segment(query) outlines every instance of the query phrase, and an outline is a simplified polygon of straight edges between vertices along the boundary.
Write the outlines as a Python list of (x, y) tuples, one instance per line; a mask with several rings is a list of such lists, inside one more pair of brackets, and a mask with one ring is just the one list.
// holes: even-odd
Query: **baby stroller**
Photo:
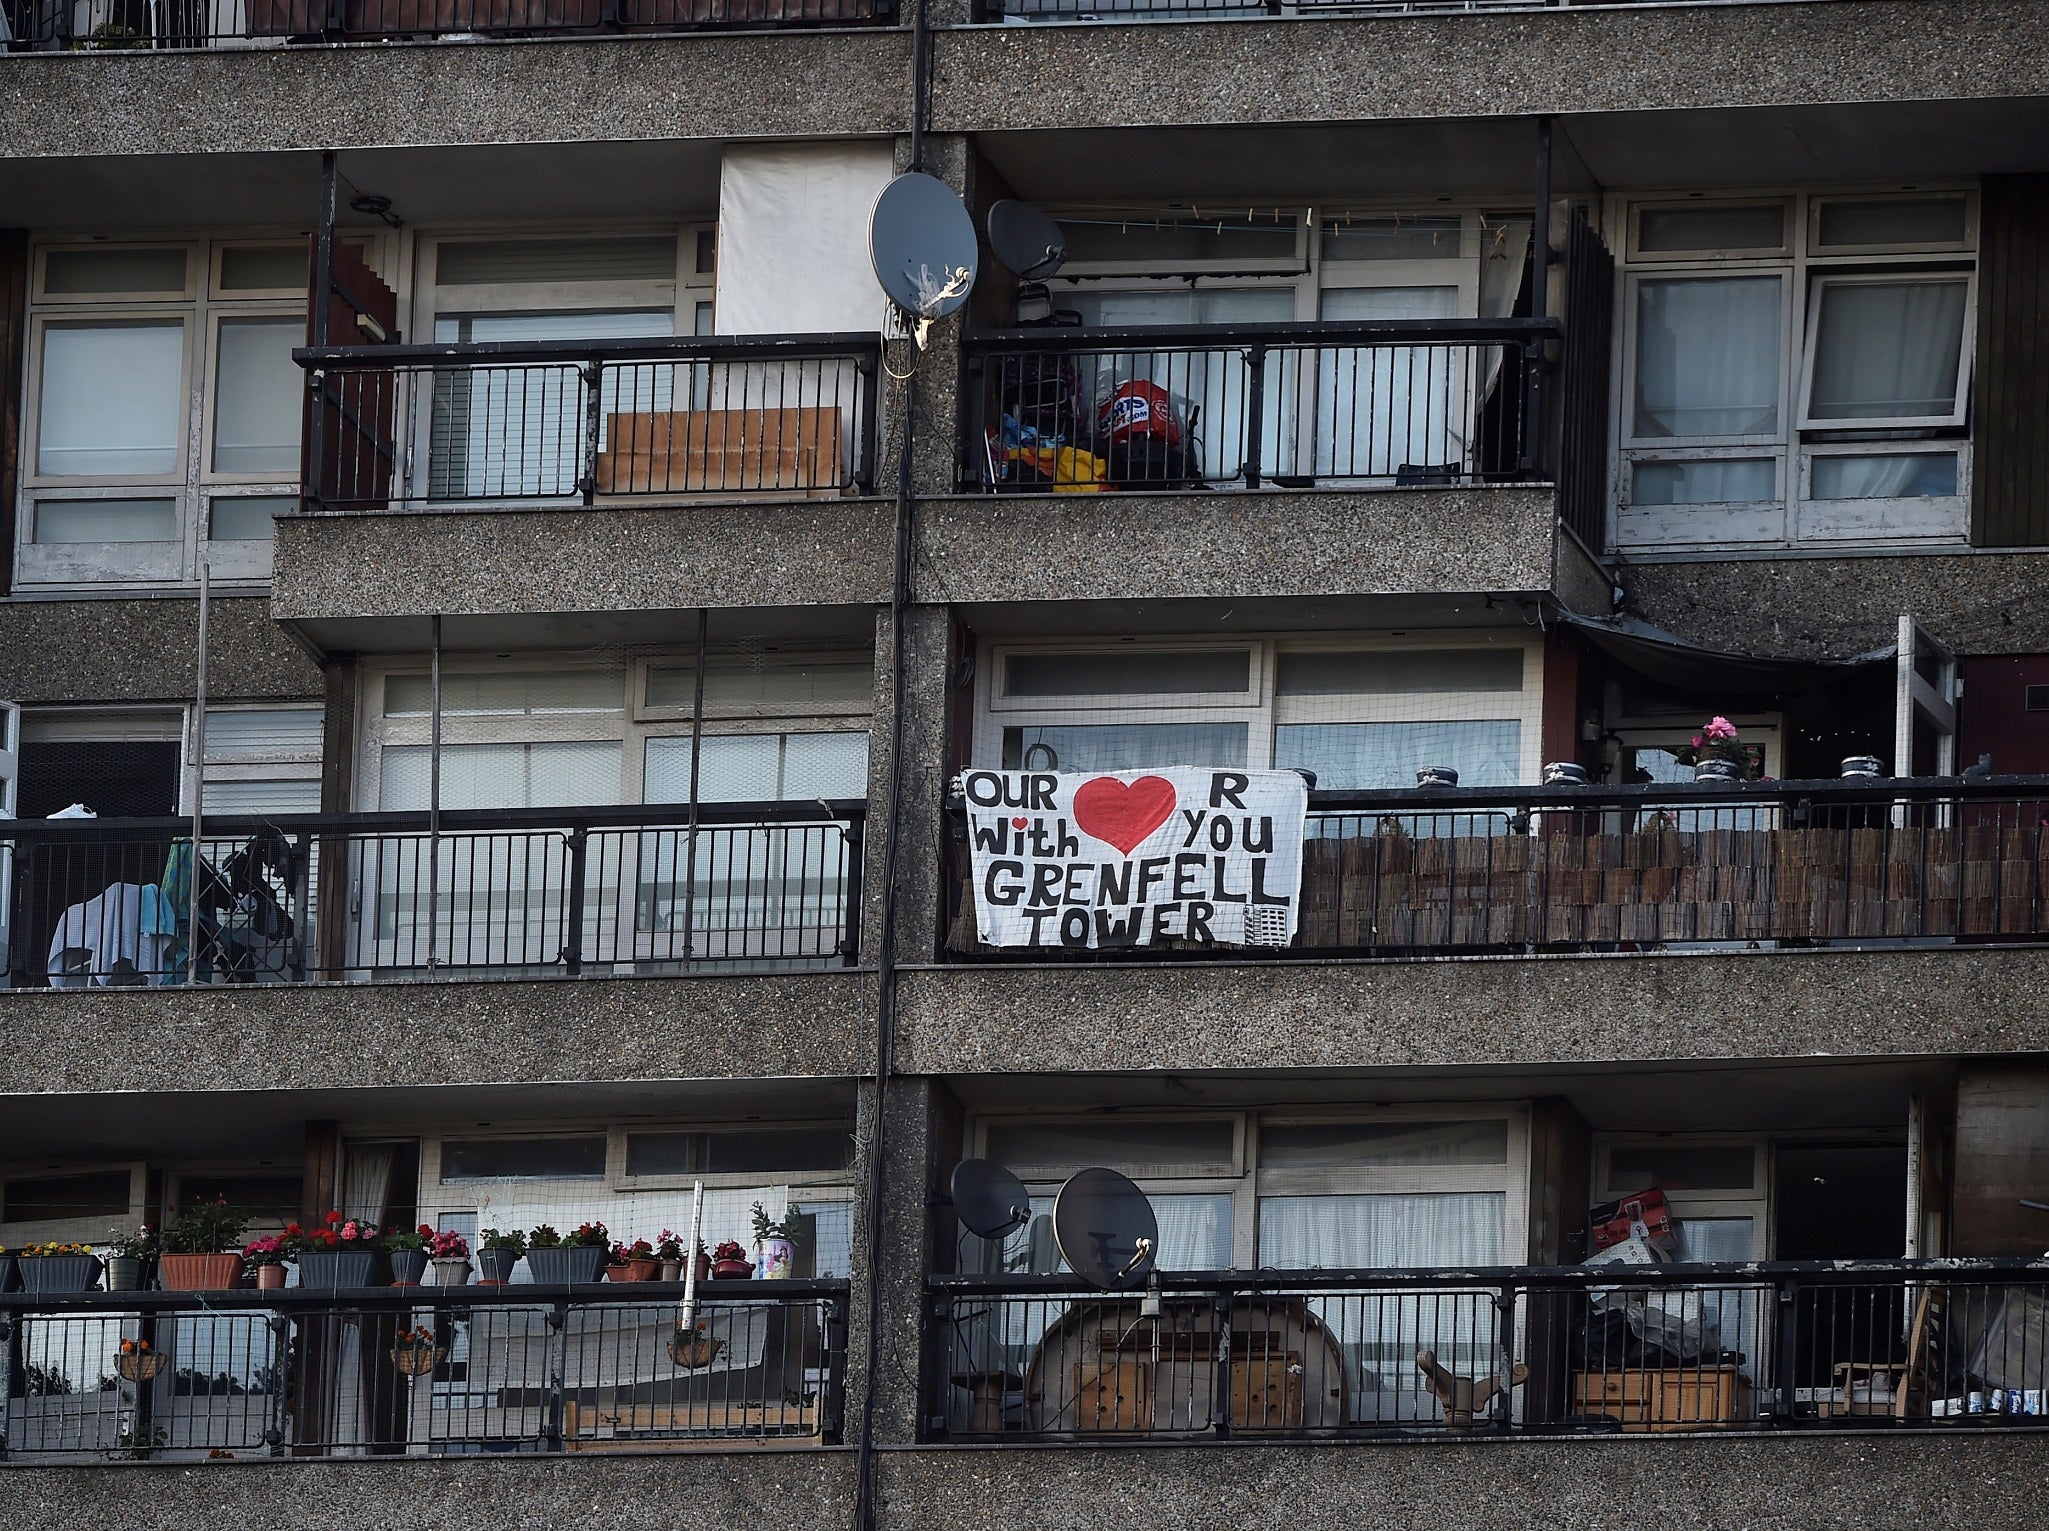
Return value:
[[(177, 918), (177, 932), (162, 981), (167, 984), (183, 983), (189, 966), (201, 982), (248, 983), (286, 980), (298, 976), (297, 924), (288, 908), (299, 885), (297, 852), (283, 834), (260, 832), (230, 854), (219, 867), (194, 853), (190, 839), (173, 841), (159, 888)], [(192, 929), (194, 867), (198, 876), (197, 927)]]

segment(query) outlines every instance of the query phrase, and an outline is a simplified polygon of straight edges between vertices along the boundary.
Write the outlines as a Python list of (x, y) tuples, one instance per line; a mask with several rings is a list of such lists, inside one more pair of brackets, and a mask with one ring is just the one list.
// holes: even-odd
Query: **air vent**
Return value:
[(2049, 712), (2049, 685), (2030, 685), (2025, 688), (2024, 701), (2024, 710), (2028, 712)]

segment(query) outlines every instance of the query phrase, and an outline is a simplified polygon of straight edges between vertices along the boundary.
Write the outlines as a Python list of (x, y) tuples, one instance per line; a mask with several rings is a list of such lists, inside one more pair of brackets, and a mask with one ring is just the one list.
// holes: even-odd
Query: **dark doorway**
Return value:
[[(1906, 1212), (1906, 1152), (1904, 1146), (1779, 1146), (1775, 1156), (1774, 1250), (1780, 1260), (1897, 1259), (1903, 1255)], [(1901, 1360), (1903, 1293), (1896, 1286), (1833, 1287), (1823, 1284), (1802, 1293), (1794, 1313), (1799, 1326), (1794, 1385), (1806, 1388), (1832, 1388), (1838, 1361), (1880, 1362)]]

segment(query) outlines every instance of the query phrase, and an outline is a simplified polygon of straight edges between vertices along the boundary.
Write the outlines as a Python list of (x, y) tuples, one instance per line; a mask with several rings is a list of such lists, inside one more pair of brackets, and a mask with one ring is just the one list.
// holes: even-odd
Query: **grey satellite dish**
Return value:
[(1059, 225), (1039, 208), (1016, 199), (1003, 199), (992, 205), (986, 218), (990, 245), (1004, 265), (1022, 279), (1035, 280), (1054, 275), (1067, 260), (1066, 237)]
[(951, 1180), (952, 1197), (959, 1219), (969, 1231), (985, 1239), (1000, 1239), (1026, 1224), (1031, 1215), (1029, 1196), (1023, 1184), (1008, 1170), (988, 1159), (965, 1159), (956, 1165)]
[(1126, 1290), (1142, 1284), (1155, 1264), (1159, 1239), (1156, 1214), (1145, 1194), (1123, 1174), (1102, 1167), (1083, 1170), (1068, 1180), (1057, 1196), (1053, 1218), (1055, 1239), (1062, 1257), (1082, 1280), (1101, 1291)]
[(888, 297), (915, 319), (928, 322), (953, 314), (967, 302), (978, 266), (978, 245), (972, 221), (957, 195), (943, 182), (924, 172), (907, 172), (894, 178), (877, 196), (870, 218), (870, 251), (876, 278)]

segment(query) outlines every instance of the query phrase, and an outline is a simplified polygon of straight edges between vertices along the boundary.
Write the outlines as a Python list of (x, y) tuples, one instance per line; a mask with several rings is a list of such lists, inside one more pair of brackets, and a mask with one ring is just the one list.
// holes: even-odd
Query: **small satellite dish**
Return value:
[(924, 172), (898, 174), (877, 196), (870, 219), (870, 250), (875, 276), (886, 294), (914, 320), (927, 324), (956, 312), (965, 304), (974, 282), (978, 263), (978, 246), (972, 221), (957, 195), (943, 182)]
[(1031, 1214), (1029, 1196), (1023, 1184), (1007, 1169), (988, 1159), (966, 1159), (956, 1164), (951, 1181), (952, 1196), (959, 1219), (969, 1231), (985, 1239), (1000, 1239), (1029, 1222)]
[(1003, 264), (1023, 280), (1040, 280), (1057, 272), (1067, 259), (1066, 237), (1058, 223), (1034, 205), (1014, 199), (1004, 199), (992, 204), (987, 216), (987, 228), (991, 247)]
[(1103, 1291), (1130, 1289), (1143, 1283), (1154, 1266), (1159, 1240), (1156, 1214), (1145, 1194), (1123, 1174), (1102, 1167), (1083, 1170), (1068, 1180), (1056, 1198), (1053, 1220), (1055, 1241), (1066, 1263), (1088, 1284)]

